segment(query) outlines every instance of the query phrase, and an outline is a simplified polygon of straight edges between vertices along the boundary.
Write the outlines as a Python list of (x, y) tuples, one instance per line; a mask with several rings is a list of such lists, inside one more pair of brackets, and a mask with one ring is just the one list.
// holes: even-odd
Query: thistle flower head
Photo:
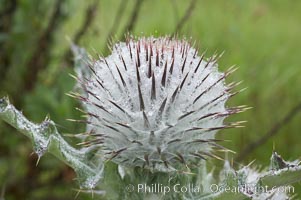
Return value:
[(214, 157), (213, 148), (223, 148), (215, 138), (215, 133), (220, 129), (238, 126), (237, 123), (224, 124), (223, 120), (228, 115), (242, 111), (243, 107), (226, 108), (225, 103), (230, 96), (234, 95), (231, 91), (235, 84), (226, 85), (224, 79), (236, 69), (231, 68), (225, 73), (219, 72), (217, 68), (217, 60), (219, 56), (215, 55), (208, 59), (204, 59), (204, 54), (199, 55), (197, 50), (187, 40), (178, 40), (174, 38), (164, 37), (156, 38), (155, 37), (134, 39), (130, 38), (125, 42), (121, 42), (114, 45), (111, 55), (89, 62), (90, 73), (77, 76), (85, 95), (78, 96), (83, 102), (88, 118), (88, 132), (95, 138), (85, 144), (100, 146), (100, 151), (104, 158), (111, 160), (116, 163), (127, 166), (140, 166), (162, 171), (167, 170), (179, 169), (179, 166), (190, 166), (196, 161), (210, 157)]

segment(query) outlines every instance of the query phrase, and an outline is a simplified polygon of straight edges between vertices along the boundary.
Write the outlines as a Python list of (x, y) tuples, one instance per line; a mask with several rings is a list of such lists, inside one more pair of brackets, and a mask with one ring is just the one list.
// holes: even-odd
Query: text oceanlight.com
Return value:
[(292, 186), (286, 186), (269, 188), (268, 186), (261, 186), (249, 184), (248, 185), (232, 186), (223, 186), (215, 184), (213, 184), (209, 185), (209, 188), (205, 188), (201, 185), (188, 184), (186, 185), (177, 184), (173, 185), (165, 185), (158, 183), (157, 183), (149, 185), (145, 184), (140, 184), (134, 185), (130, 184), (125, 188), (127, 192), (147, 193), (162, 194), (164, 195), (168, 193), (201, 193), (205, 192), (214, 193), (223, 193), (221, 192), (230, 193), (239, 193), (252, 194), (256, 193), (259, 194), (263, 192), (267, 192), (269, 191), (273, 193), (275, 192), (286, 193), (291, 193), (291, 194), (295, 192), (295, 188)]

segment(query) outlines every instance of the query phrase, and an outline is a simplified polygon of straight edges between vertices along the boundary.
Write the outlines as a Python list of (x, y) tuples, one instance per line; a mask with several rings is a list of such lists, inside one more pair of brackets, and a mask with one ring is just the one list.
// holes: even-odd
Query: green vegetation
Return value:
[[(222, 144), (239, 154), (249, 143), (261, 137), (286, 116), (301, 100), (300, 58), (301, 34), (301, 1), (282, 1), (278, 0), (262, 1), (257, 0), (251, 1), (235, 0), (231, 1), (197, 0), (191, 14), (178, 34), (181, 37), (186, 36), (200, 43), (200, 51), (207, 51), (208, 57), (215, 52), (225, 52), (219, 63), (222, 71), (234, 64), (240, 67), (227, 81), (244, 81), (240, 86), (248, 88), (228, 102), (232, 105), (247, 105), (254, 108), (243, 113), (231, 117), (230, 121), (247, 119), (246, 128), (224, 130), (218, 133), (219, 138), (231, 141)], [(49, 114), (52, 120), (56, 123), (60, 133), (65, 133), (66, 136), (84, 131), (84, 126), (66, 121), (67, 118), (79, 118), (81, 113), (75, 110), (79, 103), (64, 94), (73, 89), (74, 81), (68, 74), (73, 72), (72, 56), (68, 53), (70, 44), (67, 38), (74, 41), (74, 37), (85, 23), (86, 13), (89, 6), (94, 5), (96, 9), (91, 23), (77, 43), (86, 48), (93, 56), (97, 53), (107, 55), (106, 39), (114, 22), (121, 0), (99, 0), (98, 4), (93, 1), (68, 0), (62, 1), (59, 15), (50, 31), (50, 37), (41, 37), (46, 34), (57, 4), (57, 1), (18, 0), (10, 22), (8, 15), (0, 15), (0, 97), (8, 95), (12, 103), (32, 121), (41, 122), (45, 119), (45, 113)], [(32, 149), (30, 142), (8, 125), (0, 121), (0, 188), (5, 188), (4, 199), (73, 199), (77, 192), (78, 184), (73, 180), (75, 176), (73, 171), (48, 154), (39, 161), (39, 165), (36, 168), (37, 156), (31, 155)], [(176, 25), (185, 13), (191, 1), (179, 0), (143, 0), (131, 33), (132, 35), (164, 35), (174, 33)], [(267, 166), (273, 147), (287, 160), (294, 160), (301, 156), (300, 149), (300, 113), (298, 113), (284, 124), (276, 135), (242, 159), (240, 163), (247, 164), (253, 160), (258, 165)], [(125, 4), (119, 25), (113, 33), (113, 38), (124, 40), (123, 35), (136, 3), (136, 0), (128, 0)], [(14, 1), (0, 0), (0, 14), (4, 13)], [(32, 88), (25, 80), (32, 76), (34, 67), (39, 65), (36, 82), (33, 79)], [(91, 194), (80, 194), (79, 199), (91, 199)], [(46, 38), (47, 46), (38, 48)], [(296, 192), (300, 193), (300, 185), (295, 184)], [(236, 154), (228, 154), (229, 159), (235, 158)], [(224, 162), (217, 162), (216, 165), (222, 166)], [(77, 143), (71, 138), (70, 142)]]

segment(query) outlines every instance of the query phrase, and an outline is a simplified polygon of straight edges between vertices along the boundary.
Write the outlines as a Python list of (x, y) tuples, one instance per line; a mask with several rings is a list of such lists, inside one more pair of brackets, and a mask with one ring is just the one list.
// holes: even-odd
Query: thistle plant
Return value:
[(209, 157), (216, 157), (211, 148), (223, 149), (215, 138), (215, 133), (220, 129), (235, 127), (239, 127), (239, 122), (224, 124), (223, 121), (226, 116), (243, 111), (243, 107), (225, 108), (226, 100), (237, 93), (230, 92), (238, 84), (225, 85), (224, 79), (237, 69), (232, 67), (225, 73), (218, 72), (216, 63), (219, 56), (213, 56), (209, 61), (205, 61), (204, 54), (199, 56), (197, 51), (185, 40), (180, 41), (168, 38), (150, 38), (141, 38), (137, 40), (130, 39), (124, 43), (119, 43), (113, 46), (112, 54), (108, 57), (95, 60), (86, 60), (87, 66), (91, 69), (89, 75), (80, 75), (77, 79), (84, 94), (70, 94), (80, 100), (84, 106), (84, 112), (87, 116), (88, 127), (87, 134), (94, 136), (94, 140), (85, 143), (89, 146), (99, 145), (104, 159), (108, 159), (120, 165), (132, 167), (138, 166), (160, 171), (185, 169), (192, 166), (200, 160)]
[[(216, 151), (230, 151), (218, 143), (222, 140), (215, 139), (215, 134), (221, 129), (240, 127), (243, 121), (228, 123), (223, 122), (227, 116), (245, 111), (248, 108), (244, 106), (228, 107), (225, 104), (228, 99), (240, 92), (232, 90), (240, 83), (225, 84), (225, 78), (237, 69), (233, 67), (223, 73), (218, 71), (217, 61), (220, 55), (214, 55), (207, 60), (204, 53), (200, 55), (197, 49), (188, 40), (166, 37), (130, 38), (113, 46), (111, 55), (94, 59), (83, 50), (73, 44), (72, 49), (75, 55), (75, 65), (77, 88), (68, 94), (83, 103), (80, 111), (84, 113), (86, 119), (76, 119), (71, 121), (86, 123), (86, 133), (75, 135), (83, 139), (80, 144), (82, 148), (78, 150), (70, 146), (58, 132), (54, 123), (49, 118), (40, 124), (34, 124), (28, 120), (10, 104), (7, 98), (0, 99), (0, 117), (30, 138), (33, 144), (35, 152), (41, 157), (44, 153), (48, 151), (74, 169), (77, 174), (81, 188), (92, 190), (100, 188), (107, 199), (216, 199), (283, 199), (288, 198), (287, 191), (277, 191), (274, 189), (301, 180), (301, 168), (298, 162), (285, 162), (275, 151), (271, 158), (271, 167), (267, 171), (259, 172), (250, 166), (245, 166), (235, 172), (227, 160), (217, 179), (212, 171), (208, 172), (207, 159), (221, 159)], [(148, 185), (150, 190), (138, 191), (143, 184)], [(152, 186), (159, 190), (151, 190)], [(225, 188), (231, 188), (230, 192)], [(177, 185), (182, 186), (180, 190)]]

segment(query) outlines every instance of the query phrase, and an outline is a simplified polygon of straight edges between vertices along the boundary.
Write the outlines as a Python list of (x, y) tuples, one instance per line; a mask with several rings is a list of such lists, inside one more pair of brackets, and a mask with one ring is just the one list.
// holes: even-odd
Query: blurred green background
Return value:
[[(235, 159), (241, 151), (252, 142), (261, 138), (270, 131), (275, 136), (269, 136), (267, 140), (253, 148), (246, 155), (236, 159), (238, 163), (247, 164), (254, 159), (257, 166), (268, 166), (271, 153), (274, 147), (285, 159), (293, 160), (301, 157), (301, 116), (300, 112), (301, 92), (301, 24), (301, 0), (271, 0), (267, 1), (253, 0), (232, 0), (228, 1), (208, 0), (92, 0), (0, 0), (0, 97), (8, 95), (11, 101), (30, 119), (40, 123), (48, 113), (57, 124), (61, 134), (78, 133), (85, 127), (65, 120), (69, 118), (79, 118), (80, 113), (75, 110), (79, 103), (64, 94), (73, 89), (74, 81), (68, 74), (73, 73), (72, 56), (69, 49), (70, 40), (85, 48), (92, 54), (109, 55), (107, 44), (112, 40), (122, 40), (128, 31), (134, 35), (154, 36), (169, 35), (176, 33), (181, 37), (191, 38), (200, 44), (200, 51), (206, 50), (207, 57), (216, 52), (225, 52), (219, 63), (221, 71), (234, 64), (240, 69), (228, 78), (227, 82), (244, 80), (240, 88), (247, 87), (246, 90), (229, 101), (228, 105), (247, 105), (254, 108), (241, 114), (230, 117), (229, 121), (246, 120), (245, 128), (221, 131), (217, 137), (228, 140), (224, 145), (238, 153), (229, 155), (229, 159)], [(50, 155), (44, 156), (36, 168), (37, 156), (32, 153), (30, 141), (0, 120), (0, 192), (0, 197), (7, 200), (24, 199), (74, 199), (78, 186), (73, 171)], [(81, 193), (77, 199), (92, 199), (90, 194)], [(301, 189), (300, 183), (295, 184), (297, 192)]]

